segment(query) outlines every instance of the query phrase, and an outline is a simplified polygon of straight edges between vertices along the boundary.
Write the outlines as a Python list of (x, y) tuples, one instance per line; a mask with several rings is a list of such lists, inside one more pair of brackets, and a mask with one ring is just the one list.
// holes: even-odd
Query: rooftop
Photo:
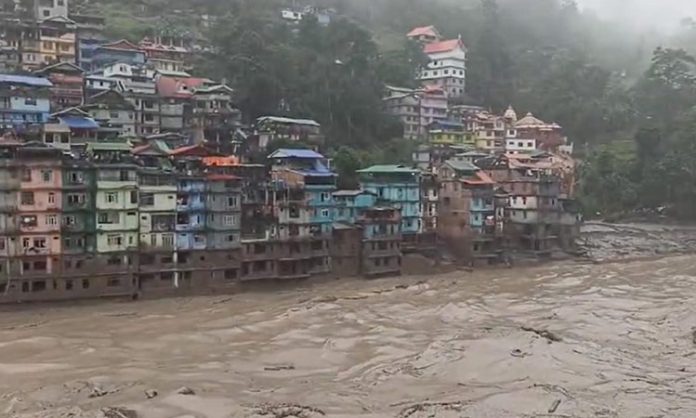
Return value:
[(376, 165), (362, 170), (356, 172), (366, 174), (389, 173), (418, 174), (419, 170), (411, 168), (401, 165)]
[(425, 45), (424, 49), (424, 53), (429, 54), (448, 52), (452, 51), (458, 48), (464, 49), (465, 47), (463, 43), (460, 39), (453, 39), (444, 41), (436, 42)]
[(413, 37), (426, 36), (430, 36), (439, 38), (440, 34), (434, 26), (430, 25), (430, 26), (417, 27), (410, 31), (406, 36), (410, 38)]
[(40, 77), (24, 76), (18, 75), (4, 74), (0, 74), (0, 83), (15, 84), (19, 84), (27, 86), (40, 87), (52, 87), (53, 85), (48, 79)]
[(261, 124), (267, 122), (272, 122), (284, 124), (300, 125), (304, 125), (316, 127), (320, 127), (320, 124), (314, 120), (308, 119), (297, 119), (284, 117), (268, 116), (263, 116), (256, 119), (257, 124)]
[(324, 159), (324, 156), (312, 150), (304, 149), (278, 149), (267, 157), (268, 159), (287, 158), (313, 159)]

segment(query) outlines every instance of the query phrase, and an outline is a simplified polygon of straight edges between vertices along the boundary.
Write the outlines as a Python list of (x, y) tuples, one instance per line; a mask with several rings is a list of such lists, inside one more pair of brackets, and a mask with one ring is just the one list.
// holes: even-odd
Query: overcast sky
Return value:
[(696, 0), (576, 0), (583, 7), (594, 9), (602, 16), (620, 20), (645, 29), (667, 29), (674, 28), (683, 18), (688, 17), (696, 18)]

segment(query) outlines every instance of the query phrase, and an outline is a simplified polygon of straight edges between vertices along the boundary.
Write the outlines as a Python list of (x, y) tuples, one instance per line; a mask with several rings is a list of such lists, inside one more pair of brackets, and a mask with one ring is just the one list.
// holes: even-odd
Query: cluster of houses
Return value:
[[(404, 254), (411, 252), (437, 253), (443, 247), (461, 262), (474, 265), (504, 262), (518, 255), (540, 257), (571, 248), (581, 220), (573, 198), (574, 166), (562, 128), (528, 115), (519, 120), (512, 107), (500, 117), (475, 106), (452, 105), (465, 91), (466, 49), (461, 39), (443, 40), (434, 28), (416, 28), (408, 36), (421, 43), (431, 62), (421, 73), (422, 89), (388, 88), (384, 106), (403, 121), (405, 137), (424, 140), (413, 156), (413, 165), (378, 165), (359, 170), (360, 186), (357, 190), (337, 190), (337, 176), (327, 158), (317, 152), (325, 143), (320, 124), (313, 120), (268, 116), (257, 119), (253, 130), (244, 129), (229, 86), (188, 74), (191, 50), (183, 39), (156, 37), (135, 44), (125, 40), (111, 41), (102, 38), (99, 18), (68, 14), (67, 0), (15, 0), (0, 11), (0, 302), (175, 294), (234, 288), (251, 281), (302, 279), (314, 276), (376, 276), (401, 274)], [(251, 160), (278, 139), (316, 145), (313, 149), (281, 149), (264, 152), (265, 161)]]
[(187, 293), (233, 288), (250, 281), (299, 279), (311, 277), (400, 275), (404, 253), (435, 251), (440, 243), (460, 261), (474, 265), (502, 263), (517, 255), (544, 257), (555, 251), (571, 249), (581, 220), (571, 194), (573, 181), (562, 174), (572, 172), (551, 154), (513, 155), (476, 152), (457, 153), (437, 166), (437, 173), (403, 165), (378, 165), (359, 170), (360, 189), (337, 190), (337, 176), (326, 157), (310, 149), (279, 149), (268, 154), (266, 164), (251, 164), (239, 156), (224, 154), (205, 144), (171, 147), (164, 139), (150, 139), (138, 143), (97, 141), (67, 151), (50, 143), (17, 141), (7, 137), (0, 142), (0, 302), (29, 301), (120, 296), (125, 297)]

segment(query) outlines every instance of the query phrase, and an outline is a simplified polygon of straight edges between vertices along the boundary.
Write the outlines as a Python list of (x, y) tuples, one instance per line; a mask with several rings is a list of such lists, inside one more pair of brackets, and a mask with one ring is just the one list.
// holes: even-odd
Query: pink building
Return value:
[[(60, 273), (60, 256), (62, 252), (61, 229), (62, 191), (61, 151), (39, 145), (35, 147), (28, 146), (22, 149), (19, 158), (21, 163), (17, 172), (19, 179), (19, 186), (17, 202), (17, 223), (19, 228), (18, 235), (14, 243), (14, 271), (23, 279), (39, 278)], [(29, 289), (35, 282), (22, 281), (22, 286)]]

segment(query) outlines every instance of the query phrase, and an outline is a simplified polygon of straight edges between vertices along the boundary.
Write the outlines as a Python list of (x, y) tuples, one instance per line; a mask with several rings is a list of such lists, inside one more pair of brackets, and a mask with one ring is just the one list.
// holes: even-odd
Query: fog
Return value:
[(696, 1), (692, 0), (577, 0), (578, 4), (585, 10), (592, 10), (602, 17), (618, 21), (625, 25), (646, 30), (657, 29), (664, 31), (676, 29), (679, 25), (682, 19), (689, 17), (696, 18)]

